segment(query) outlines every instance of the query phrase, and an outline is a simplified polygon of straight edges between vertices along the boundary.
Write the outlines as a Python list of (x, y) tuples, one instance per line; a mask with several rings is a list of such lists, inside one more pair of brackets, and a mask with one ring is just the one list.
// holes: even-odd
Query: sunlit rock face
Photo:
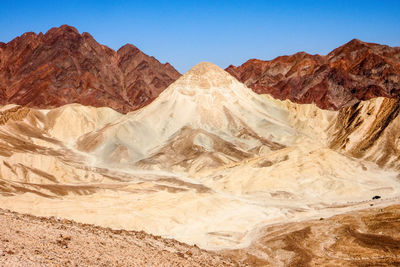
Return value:
[(355, 39), (324, 56), (312, 55), (302, 52), (289, 56), (282, 56), (270, 61), (251, 59), (239, 67), (229, 66), (226, 70), (241, 81), (258, 93), (267, 93), (278, 99), (288, 99), (297, 103), (315, 103), (319, 108), (337, 110), (344, 106), (350, 106), (361, 100), (366, 100), (381, 96), (386, 97), (399, 98), (400, 90), (400, 48), (364, 42)]
[[(368, 207), (373, 196), (382, 196), (382, 203), (390, 204), (398, 200), (400, 188), (396, 166), (397, 148), (396, 129), (398, 121), (396, 101), (382, 98), (362, 102), (355, 106), (336, 111), (321, 110), (316, 105), (292, 103), (257, 94), (222, 69), (210, 63), (200, 63), (174, 82), (149, 105), (127, 114), (121, 114), (109, 108), (97, 108), (74, 104), (52, 109), (36, 109), (13, 105), (4, 105), (0, 111), (0, 198), (3, 208), (39, 215), (52, 215), (114, 228), (140, 230), (211, 249), (242, 249), (263, 238), (264, 232), (259, 230), (269, 225), (329, 216)], [(365, 147), (362, 154), (357, 150), (358, 146)], [(366, 136), (367, 145), (358, 136)]]
[(154, 58), (145, 54), (133, 45), (128, 44), (115, 51), (99, 43), (88, 33), (80, 33), (73, 27), (65, 25), (58, 28), (53, 28), (44, 34), (26, 33), (5, 44), (0, 45), (0, 104), (17, 104), (29, 107), (46, 108), (51, 108), (71, 103), (77, 103), (99, 107), (109, 107), (123, 113), (131, 111), (150, 103), (156, 97), (170, 84), (177, 79), (180, 75), (169, 63), (163, 64)]

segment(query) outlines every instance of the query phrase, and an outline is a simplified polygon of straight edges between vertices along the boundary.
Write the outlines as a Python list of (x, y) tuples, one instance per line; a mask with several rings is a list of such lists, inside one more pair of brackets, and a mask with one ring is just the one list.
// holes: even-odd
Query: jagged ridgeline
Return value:
[(115, 51), (106, 46), (100, 44), (88, 33), (80, 33), (73, 27), (64, 25), (57, 28), (53, 28), (44, 34), (26, 33), (14, 39), (8, 43), (0, 43), (0, 104), (16, 104), (29, 107), (44, 108), (52, 108), (72, 103), (78, 103), (98, 107), (109, 107), (124, 113), (134, 110), (149, 103), (159, 95), (163, 90), (181, 75), (168, 63), (163, 64), (153, 57), (146, 55), (135, 46), (128, 44)]
[(325, 56), (308, 54), (303, 52), (288, 56), (282, 56), (270, 61), (252, 59), (237, 67), (231, 65), (226, 70), (241, 81), (258, 93), (267, 93), (278, 99), (288, 99), (297, 103), (314, 103), (320, 108), (337, 110), (345, 106), (351, 106), (360, 101), (382, 96), (399, 99), (400, 93), (400, 47), (391, 47), (384, 45), (364, 42), (355, 39), (335, 49)]

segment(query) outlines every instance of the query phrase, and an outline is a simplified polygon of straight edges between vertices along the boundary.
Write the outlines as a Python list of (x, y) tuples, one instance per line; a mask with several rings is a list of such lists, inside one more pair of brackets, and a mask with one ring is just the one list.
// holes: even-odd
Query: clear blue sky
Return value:
[(146, 53), (155, 57), (162, 62), (168, 61), (182, 73), (200, 61), (210, 61), (224, 68), (230, 64), (238, 65), (251, 58), (272, 59), (279, 55), (290, 54), (300, 51), (325, 54), (334, 48), (354, 38), (400, 47), (400, 0), (394, 1), (350, 1), (217, 1), (189, 1), (110, 1), (99, 0), (95, 1), (32, 1), (2, 0), (0, 6), (0, 41), (7, 42), (27, 31), (46, 32), (49, 28), (66, 24), (74, 26), (81, 32), (89, 32), (97, 41), (110, 47), (116, 49), (127, 43), (132, 43)]

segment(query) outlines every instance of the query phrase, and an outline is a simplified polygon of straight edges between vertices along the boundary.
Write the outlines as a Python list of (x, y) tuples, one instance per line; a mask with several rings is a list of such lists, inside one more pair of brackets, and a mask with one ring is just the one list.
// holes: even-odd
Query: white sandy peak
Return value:
[(205, 89), (209, 89), (217, 87), (229, 87), (232, 83), (237, 82), (230, 74), (222, 69), (216, 65), (208, 62), (201, 62), (194, 66), (175, 82), (169, 87), (187, 87)]
[(208, 62), (200, 62), (191, 68), (187, 73), (187, 74), (192, 73), (196, 73), (201, 75), (206, 73), (209, 72), (225, 72), (223, 69), (212, 63)]

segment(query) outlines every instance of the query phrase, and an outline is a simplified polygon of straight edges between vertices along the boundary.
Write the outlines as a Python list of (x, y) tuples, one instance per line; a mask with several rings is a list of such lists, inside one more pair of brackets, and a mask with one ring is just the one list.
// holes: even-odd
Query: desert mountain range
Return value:
[[(323, 97), (305, 100), (286, 96), (282, 101), (272, 92), (257, 91), (255, 75), (265, 75), (251, 68), (249, 62), (238, 68), (229, 67), (226, 71), (211, 63), (201, 62), (181, 76), (175, 71), (176, 79), (164, 80), (165, 90), (161, 85), (154, 93), (151, 85), (143, 85), (147, 101), (128, 97), (128, 90), (136, 96), (137, 87), (115, 87), (108, 74), (116, 72), (123, 82), (127, 76), (147, 82), (172, 69), (134, 49), (139, 56), (126, 57), (125, 73), (118, 67), (121, 54), (98, 44), (87, 34), (79, 34), (74, 28), (64, 26), (51, 30), (44, 35), (27, 34), (19, 38), (37, 38), (40, 49), (27, 49), (32, 56), (44, 54), (69, 42), (49, 44), (47, 37), (69, 35), (77, 38), (69, 43), (79, 56), (62, 58), (54, 52), (57, 60), (43, 63), (49, 71), (40, 76), (42, 67), (20, 76), (7, 74), (0, 84), (6, 84), (4, 103), (0, 110), (0, 208), (39, 216), (55, 216), (80, 223), (147, 233), (173, 239), (220, 254), (207, 259), (223, 263), (220, 257), (231, 258), (225, 264), (286, 266), (351, 264), (355, 265), (367, 262), (394, 264), (398, 262), (400, 237), (392, 228), (398, 226), (400, 187), (400, 101), (386, 88), (346, 99), (347, 86), (337, 86), (323, 74), (319, 90), (325, 92)], [(84, 80), (92, 75), (89, 69), (84, 73), (76, 70), (84, 62), (77, 59), (84, 53), (90, 59), (102, 53), (88, 48), (86, 40), (96, 48), (109, 53), (110, 64), (93, 65), (98, 90), (70, 83), (75, 94), (57, 90), (66, 81)], [(285, 92), (296, 95), (300, 87), (288, 85), (306, 75), (302, 71), (287, 73), (288, 68), (299, 68), (290, 63), (283, 69), (277, 60), (260, 63), (261, 69), (287, 81)], [(390, 88), (399, 82), (390, 72), (390, 64), (397, 66), (395, 53), (381, 52), (388, 58), (377, 77), (390, 77)], [(353, 40), (333, 54), (357, 59), (358, 52), (346, 52), (349, 46), (376, 46)], [(25, 87), (21, 84), (31, 79), (34, 84), (60, 84), (50, 90), (36, 91), (37, 86)], [(142, 59), (151, 61), (143, 73), (133, 66)], [(14, 103), (8, 88), (14, 88), (24, 103)], [(67, 62), (77, 62), (70, 72), (56, 67)], [(18, 43), (18, 38), (1, 47), (2, 60), (13, 42)], [(346, 80), (349, 84), (362, 79), (348, 71)], [(41, 97), (48, 93), (47, 99), (62, 99), (58, 102), (30, 101)], [(314, 68), (326, 68), (328, 57), (316, 56), (322, 65)], [(190, 247), (176, 246), (170, 253), (177, 253)], [(310, 70), (307, 81), (319, 81)], [(156, 242), (150, 236), (142, 246)], [(335, 236), (317, 238), (329, 231)], [(282, 59), (292, 62), (299, 54)], [(382, 50), (398, 51), (394, 48), (379, 46)], [(10, 223), (16, 216), (5, 213)], [(132, 99), (125, 106), (119, 99)], [(86, 93), (95, 92), (100, 94), (91, 98)], [(207, 252), (195, 250), (202, 258)], [(348, 63), (343, 57), (340, 69)], [(338, 98), (332, 103), (330, 93)], [(370, 244), (378, 239), (380, 246)], [(307, 85), (305, 90), (318, 90)], [(29, 59), (20, 65), (29, 66)], [(28, 224), (30, 231), (36, 227)], [(383, 260), (376, 255), (386, 255)], [(115, 98), (108, 98), (110, 91)]]
[(260, 94), (269, 94), (278, 99), (288, 99), (297, 103), (315, 103), (319, 108), (337, 110), (345, 106), (350, 106), (362, 100), (366, 100), (381, 96), (399, 98), (400, 90), (400, 47), (392, 47), (372, 43), (368, 43), (355, 39), (340, 47), (335, 49), (325, 56), (317, 55), (312, 55), (302, 52), (289, 56), (282, 56), (270, 61), (264, 61), (256, 59), (252, 59), (237, 67), (231, 65), (226, 70), (256, 92)]
[[(115, 51), (99, 43), (88, 33), (80, 33), (73, 27), (65, 25), (56, 28), (52, 28), (46, 34), (29, 32), (7, 43), (0, 43), (0, 104), (15, 104), (39, 108), (52, 108), (71, 103), (78, 103), (98, 107), (109, 107), (123, 113), (129, 112), (148, 104), (181, 75), (168, 63), (163, 64), (153, 57), (146, 55), (133, 45), (128, 44)], [(364, 42), (355, 39), (340, 47), (335, 49), (326, 56), (312, 55), (302, 52), (288, 56), (282, 56), (270, 61), (252, 59), (237, 67), (232, 65), (225, 69), (236, 78), (258, 94), (269, 94), (278, 99), (288, 99), (296, 103), (314, 103), (320, 108), (337, 110), (345, 106), (350, 106), (360, 101), (380, 96), (398, 98), (400, 93), (400, 48)]]
[(131, 111), (150, 103), (156, 97), (169, 85), (181, 75), (168, 63), (163, 64), (153, 57), (146, 55), (133, 45), (128, 44), (115, 51), (99, 43), (88, 33), (80, 33), (73, 27), (64, 25), (58, 28), (53, 28), (44, 34), (26, 33), (14, 39), (8, 43), (0, 43), (0, 104), (7, 104), (12, 103), (29, 107), (48, 108), (56, 107), (71, 103), (78, 103), (98, 107), (109, 107), (123, 113)]

